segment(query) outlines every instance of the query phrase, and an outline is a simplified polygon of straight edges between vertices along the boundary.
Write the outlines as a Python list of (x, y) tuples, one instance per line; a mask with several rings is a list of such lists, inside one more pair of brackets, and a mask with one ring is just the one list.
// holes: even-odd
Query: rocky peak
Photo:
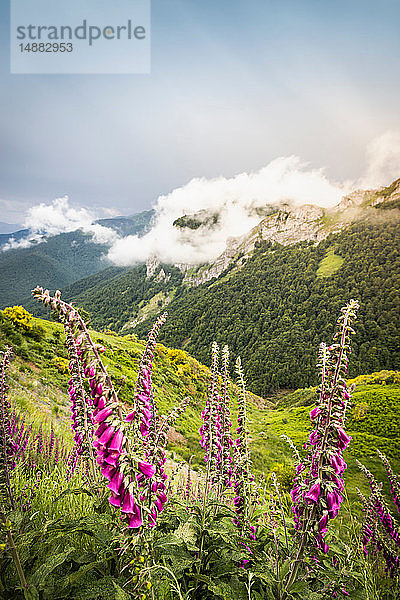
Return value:
[(243, 260), (253, 252), (257, 242), (264, 241), (276, 242), (286, 245), (306, 240), (319, 241), (328, 235), (330, 231), (323, 228), (324, 209), (311, 205), (305, 205), (297, 207), (286, 203), (279, 210), (265, 218), (247, 234), (241, 237), (228, 239), (226, 249), (212, 264), (205, 268), (201, 267), (198, 272), (193, 274), (189, 270), (189, 265), (178, 265), (185, 274), (184, 282), (188, 285), (196, 286), (218, 276), (234, 261), (238, 267), (243, 264)]

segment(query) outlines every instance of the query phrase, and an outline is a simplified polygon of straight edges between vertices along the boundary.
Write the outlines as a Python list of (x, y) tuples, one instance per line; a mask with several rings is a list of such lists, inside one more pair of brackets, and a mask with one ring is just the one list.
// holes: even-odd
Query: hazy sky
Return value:
[(72, 205), (113, 208), (120, 214), (130, 214), (151, 206), (160, 194), (167, 194), (195, 177), (231, 177), (241, 172), (257, 171), (277, 157), (296, 155), (316, 168), (325, 167), (331, 181), (357, 180), (366, 171), (366, 145), (386, 132), (400, 132), (400, 2), (396, 0), (152, 0), (152, 71), (150, 75), (9, 75), (9, 22), (8, 1), (1, 2), (0, 129), (0, 220), (21, 222), (28, 207), (68, 194)]

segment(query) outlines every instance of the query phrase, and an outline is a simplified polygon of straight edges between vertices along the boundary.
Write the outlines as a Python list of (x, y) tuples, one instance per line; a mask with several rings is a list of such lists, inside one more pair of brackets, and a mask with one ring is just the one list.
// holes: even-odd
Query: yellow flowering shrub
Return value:
[(53, 366), (55, 366), (60, 373), (64, 374), (68, 374), (69, 372), (69, 361), (66, 359), (58, 356), (53, 358), (51, 362)]
[(32, 315), (21, 306), (14, 306), (12, 307), (7, 307), (3, 310), (3, 314), (7, 319), (11, 320), (14, 325), (25, 332), (32, 330), (33, 324), (33, 320)]

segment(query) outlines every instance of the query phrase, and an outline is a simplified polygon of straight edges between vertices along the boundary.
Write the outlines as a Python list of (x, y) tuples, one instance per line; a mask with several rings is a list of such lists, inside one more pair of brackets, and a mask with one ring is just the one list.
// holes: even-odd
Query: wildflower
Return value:
[(117, 495), (119, 494), (119, 490), (123, 481), (123, 475), (120, 471), (116, 471), (108, 486), (109, 489)]
[(6, 347), (5, 351), (1, 353), (0, 374), (0, 493), (4, 490), (4, 502), (13, 509), (15, 508), (13, 493), (10, 480), (10, 474), (15, 465), (14, 458), (19, 448), (11, 436), (12, 429), (11, 414), (10, 410), (11, 406), (6, 396), (9, 387), (6, 381), (6, 373), (10, 362), (11, 352), (11, 347)]
[(104, 421), (112, 414), (113, 410), (111, 407), (105, 407), (98, 411), (94, 416), (92, 419), (98, 423), (100, 423)]
[(144, 462), (138, 462), (138, 467), (145, 477), (150, 478), (155, 474), (155, 467), (152, 465), (148, 463)]
[(111, 452), (112, 451), (118, 453), (120, 453), (123, 440), (123, 434), (122, 430), (118, 430), (114, 435), (111, 442), (108, 446), (108, 450)]
[(326, 500), (328, 511), (330, 518), (335, 518), (337, 515), (339, 511), (340, 505), (343, 500), (343, 498), (335, 491), (331, 492), (328, 492)]
[(321, 409), (317, 406), (315, 408), (310, 411), (310, 418), (313, 420), (317, 418), (321, 413)]
[[(319, 360), (321, 383), (318, 389), (318, 403), (310, 413), (310, 417), (314, 424), (314, 428), (304, 446), (307, 451), (306, 459), (299, 460), (296, 469), (296, 476), (291, 494), (293, 505), (295, 528), (299, 536), (298, 557), (302, 554), (307, 546), (315, 546), (325, 553), (330, 549), (324, 540), (330, 520), (336, 517), (343, 499), (341, 492), (343, 488), (342, 475), (347, 465), (341, 455), (352, 439), (344, 430), (345, 409), (350, 399), (350, 392), (347, 388), (345, 378), (348, 360), (347, 356), (350, 352), (350, 334), (354, 332), (351, 325), (355, 318), (359, 303), (352, 300), (341, 311), (341, 315), (338, 320), (338, 331), (334, 337), (334, 342), (328, 347), (324, 344), (320, 345)], [(287, 590), (294, 580), (298, 567), (296, 562), (289, 576)]]
[(251, 471), (251, 461), (250, 457), (247, 432), (246, 389), (240, 357), (236, 362), (236, 369), (240, 391), (238, 411), (239, 434), (234, 447), (234, 485), (235, 495), (234, 502), (236, 517), (235, 522), (241, 534), (248, 534), (250, 530), (250, 518), (252, 503), (252, 486), (254, 481), (254, 477)]
[(307, 502), (307, 503), (311, 502), (317, 503), (320, 493), (320, 483), (316, 482), (305, 495), (304, 498)]
[(344, 449), (347, 447), (351, 440), (351, 438), (341, 427), (337, 427), (336, 431), (338, 436), (339, 444), (340, 449)]

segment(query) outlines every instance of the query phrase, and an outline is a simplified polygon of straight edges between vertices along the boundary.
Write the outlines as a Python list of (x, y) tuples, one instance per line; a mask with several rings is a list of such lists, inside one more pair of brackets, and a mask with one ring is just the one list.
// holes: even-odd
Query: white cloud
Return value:
[(388, 131), (373, 140), (368, 144), (366, 152), (367, 158), (367, 167), (365, 175), (359, 181), (359, 187), (366, 189), (371, 189), (390, 184), (394, 180), (400, 178), (400, 131)]
[[(112, 262), (121, 265), (128, 265), (145, 260), (154, 255), (162, 261), (172, 263), (190, 263), (197, 264), (215, 259), (225, 248), (228, 238), (244, 235), (260, 221), (253, 209), (286, 201), (299, 205), (312, 203), (327, 207), (337, 204), (347, 189), (342, 185), (330, 182), (322, 169), (313, 169), (296, 157), (279, 157), (257, 172), (243, 173), (228, 179), (223, 177), (212, 179), (198, 178), (164, 196), (160, 196), (155, 207), (156, 213), (154, 226), (148, 234), (141, 238), (130, 236), (116, 241), (109, 250), (108, 257)], [(220, 222), (215, 227), (200, 227), (195, 230), (183, 229), (173, 226), (174, 220), (186, 214), (192, 214), (201, 210), (216, 211), (220, 214)]]
[[(11, 240), (3, 249), (24, 247), (42, 240), (44, 232), (47, 236), (79, 229), (92, 236), (94, 242), (109, 245), (108, 258), (117, 265), (132, 265), (154, 256), (163, 262), (197, 264), (214, 260), (224, 251), (229, 238), (244, 235), (260, 221), (254, 209), (289, 201), (295, 205), (314, 204), (323, 207), (331, 207), (339, 203), (342, 196), (357, 188), (372, 188), (387, 184), (400, 176), (400, 132), (388, 132), (371, 141), (367, 148), (367, 166), (365, 175), (356, 181), (339, 183), (329, 180), (324, 169), (315, 169), (295, 156), (277, 158), (258, 171), (248, 173), (244, 172), (230, 178), (220, 177), (212, 179), (197, 178), (165, 195), (161, 195), (156, 201), (154, 224), (151, 230), (142, 237), (132, 235), (121, 238), (112, 229), (96, 224), (94, 215), (85, 208), (70, 207), (68, 197), (59, 198), (50, 204), (41, 203), (28, 210), (25, 224), (30, 230), (29, 237), (19, 241)], [(177, 218), (206, 210), (219, 213), (219, 222), (212, 226), (202, 226), (197, 229), (180, 228), (172, 225)], [(103, 215), (114, 215), (113, 209), (103, 209)]]
[(25, 238), (18, 240), (10, 239), (8, 243), (3, 246), (2, 251), (17, 248), (25, 248), (44, 240), (44, 236), (53, 236), (61, 233), (65, 233), (80, 230), (92, 236), (92, 241), (99, 244), (106, 244), (110, 245), (118, 239), (116, 232), (111, 229), (95, 223), (95, 217), (85, 208), (75, 208), (70, 206), (68, 196), (56, 199), (50, 204), (41, 203), (28, 209), (24, 223), (24, 227), (29, 229), (29, 233)]

